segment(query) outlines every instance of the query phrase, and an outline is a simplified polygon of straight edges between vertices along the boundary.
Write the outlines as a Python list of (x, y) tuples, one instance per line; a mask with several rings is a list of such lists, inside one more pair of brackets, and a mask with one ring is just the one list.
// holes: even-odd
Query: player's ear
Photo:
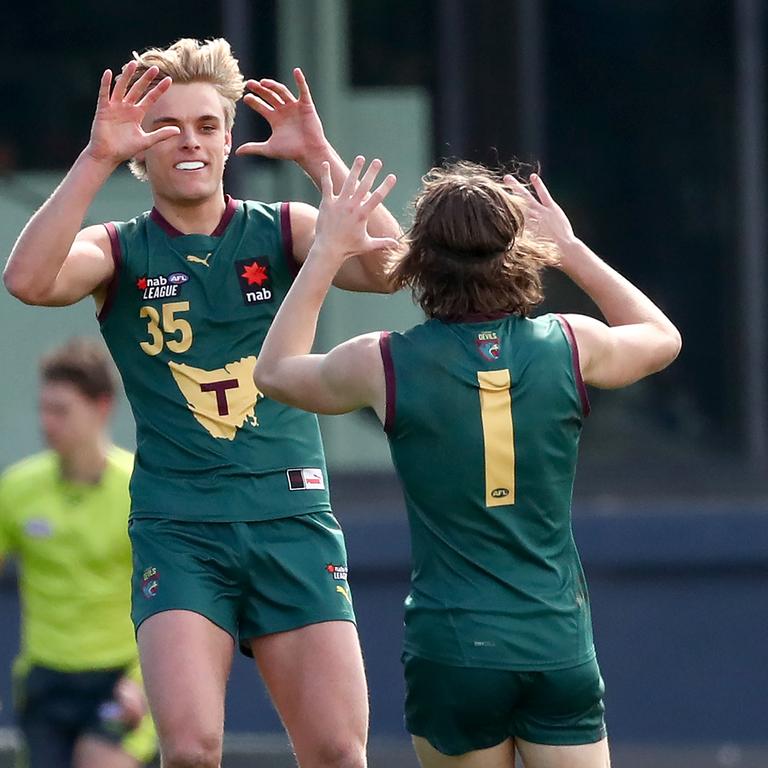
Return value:
[(230, 129), (225, 132), (225, 139), (224, 154), (226, 160), (229, 156), (232, 148), (232, 133)]

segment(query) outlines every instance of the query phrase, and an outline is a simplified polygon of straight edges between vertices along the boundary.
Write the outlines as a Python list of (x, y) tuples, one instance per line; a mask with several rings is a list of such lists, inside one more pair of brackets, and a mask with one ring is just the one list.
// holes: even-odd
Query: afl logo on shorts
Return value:
[(505, 497), (510, 495), (510, 490), (506, 488), (500, 487), (491, 491), (491, 496), (496, 499)]

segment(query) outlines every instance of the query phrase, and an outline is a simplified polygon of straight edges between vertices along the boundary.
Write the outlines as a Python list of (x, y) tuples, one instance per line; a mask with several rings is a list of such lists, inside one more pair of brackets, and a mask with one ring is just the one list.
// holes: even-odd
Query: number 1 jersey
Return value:
[(433, 319), (404, 333), (383, 334), (381, 342), (387, 386), (386, 428), (393, 459), (404, 491), (412, 539), (412, 589), (406, 601), (405, 652), (450, 665), (526, 670), (566, 668), (589, 660), (594, 654), (587, 590), (571, 531), (571, 499), (582, 420), (589, 405), (578, 368), (577, 350), (566, 321), (551, 314), (534, 319), (507, 315), (448, 324)]

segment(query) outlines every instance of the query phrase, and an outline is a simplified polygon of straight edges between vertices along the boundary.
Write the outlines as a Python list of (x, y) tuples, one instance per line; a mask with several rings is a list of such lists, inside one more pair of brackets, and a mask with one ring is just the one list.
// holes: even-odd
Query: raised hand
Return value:
[(299, 92), (298, 99), (285, 84), (270, 79), (248, 80), (246, 86), (251, 92), (244, 96), (244, 102), (268, 121), (272, 132), (270, 138), (264, 142), (246, 142), (236, 149), (236, 155), (258, 155), (278, 159), (286, 159), (302, 163), (306, 157), (326, 146), (327, 141), (307, 83), (301, 69), (295, 68), (293, 73)]
[(384, 200), (396, 183), (395, 174), (388, 174), (379, 186), (371, 193), (371, 188), (382, 166), (381, 160), (374, 159), (360, 179), (360, 174), (365, 162), (365, 157), (357, 156), (343, 183), (338, 195), (334, 194), (329, 162), (322, 163), (321, 185), (322, 199), (316, 224), (315, 244), (344, 261), (349, 256), (378, 250), (395, 249), (399, 246), (397, 239), (384, 237), (371, 237), (367, 231), (367, 222), (374, 209)]
[(572, 225), (564, 212), (552, 197), (540, 177), (536, 174), (532, 174), (529, 179), (536, 193), (535, 197), (528, 188), (512, 175), (505, 175), (503, 179), (505, 185), (511, 188), (513, 192), (521, 198), (526, 208), (526, 227), (533, 236), (548, 239), (561, 246), (571, 243), (575, 238)]
[(108, 69), (102, 75), (96, 111), (86, 152), (96, 160), (117, 165), (156, 144), (179, 133), (179, 128), (175, 126), (165, 126), (149, 132), (143, 130), (141, 123), (148, 109), (167, 91), (171, 84), (171, 77), (166, 77), (154, 86), (149, 86), (159, 73), (158, 67), (152, 66), (129, 88), (129, 84), (136, 70), (137, 62), (132, 60), (125, 66), (112, 87), (112, 72)]

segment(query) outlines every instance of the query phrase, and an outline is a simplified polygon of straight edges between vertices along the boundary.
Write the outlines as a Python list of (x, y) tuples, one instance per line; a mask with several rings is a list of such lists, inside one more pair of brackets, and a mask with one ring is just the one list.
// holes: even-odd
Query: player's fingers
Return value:
[(354, 193), (354, 197), (359, 201), (363, 201), (370, 191), (376, 178), (382, 167), (382, 162), (378, 159), (374, 159), (369, 165), (362, 177)]
[(300, 100), (311, 105), (313, 103), (311, 93), (306, 79), (301, 69), (297, 67), (293, 71), (294, 78), (298, 87)]
[(156, 76), (159, 74), (159, 68), (156, 66), (151, 66), (140, 76), (127, 92), (124, 98), (125, 102), (132, 104), (136, 103), (140, 99)]
[(397, 180), (395, 174), (388, 174), (382, 182), (370, 196), (361, 207), (366, 215), (373, 211), (387, 196), (395, 185)]
[(511, 174), (506, 174), (503, 178), (503, 183), (515, 193), (520, 195), (527, 200), (531, 201), (535, 201), (534, 197), (525, 185), (520, 182), (516, 177)]
[(146, 135), (148, 142), (148, 147), (152, 146), (172, 137), (180, 134), (180, 128), (177, 126), (164, 126), (148, 133)]
[(110, 69), (106, 69), (103, 73), (101, 78), (97, 100), (97, 106), (101, 107), (106, 105), (109, 100), (109, 94), (112, 81), (112, 73)]
[(544, 205), (551, 206), (555, 204), (555, 202), (541, 178), (538, 174), (531, 174), (530, 179), (539, 199)]
[(125, 95), (128, 86), (136, 70), (138, 63), (134, 60), (130, 60), (122, 69), (121, 74), (117, 77), (112, 94), (112, 99), (115, 101), (122, 101)]
[(330, 164), (326, 161), (324, 161), (321, 166), (321, 192), (324, 199), (332, 199), (333, 195), (333, 183), (330, 168)]
[(283, 103), (288, 104), (295, 103), (297, 100), (289, 88), (282, 83), (268, 78), (265, 78), (260, 81), (261, 86), (273, 92)]
[(368, 245), (371, 250), (389, 250), (393, 251), (401, 249), (401, 244), (397, 239), (391, 238), (368, 238)]
[(153, 87), (149, 89), (137, 104), (138, 107), (146, 109), (153, 104), (169, 89), (172, 84), (172, 78), (167, 76)]
[(275, 109), (274, 109), (261, 99), (252, 94), (248, 94), (243, 99), (245, 104), (267, 120), (275, 113)]
[(351, 197), (356, 189), (360, 172), (365, 162), (365, 158), (361, 155), (357, 155), (345, 179), (339, 192), (339, 196), (344, 198)]
[(235, 154), (239, 156), (252, 155), (261, 155), (268, 154), (268, 141), (266, 142), (246, 142), (235, 149)]
[(283, 107), (285, 103), (273, 90), (266, 87), (259, 81), (248, 81), (248, 88), (252, 93), (245, 97), (258, 97), (263, 102), (267, 104), (273, 109)]

